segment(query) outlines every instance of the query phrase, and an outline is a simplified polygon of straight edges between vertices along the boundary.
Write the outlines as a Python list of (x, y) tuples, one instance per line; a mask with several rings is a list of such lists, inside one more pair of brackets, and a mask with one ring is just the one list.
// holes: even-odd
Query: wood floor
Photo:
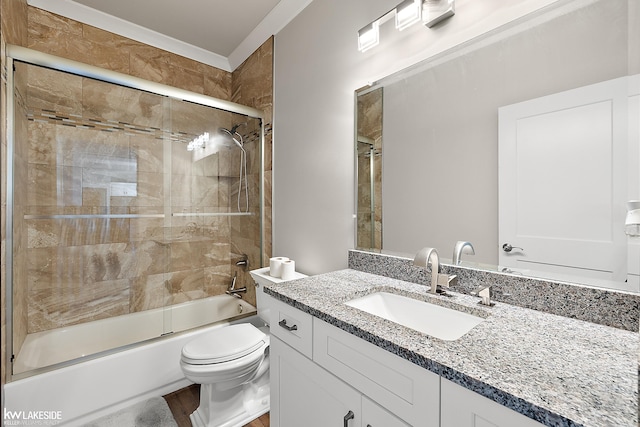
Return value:
[[(163, 396), (172, 412), (175, 419), (179, 427), (191, 427), (189, 416), (198, 406), (199, 402), (200, 384), (195, 384)], [(270, 423), (269, 412), (256, 419), (243, 427), (270, 427)]]

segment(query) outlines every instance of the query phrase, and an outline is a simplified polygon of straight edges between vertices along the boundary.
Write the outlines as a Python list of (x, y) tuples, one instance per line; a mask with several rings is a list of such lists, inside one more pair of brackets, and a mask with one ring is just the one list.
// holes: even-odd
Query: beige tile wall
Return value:
[[(382, 155), (374, 155), (373, 167), (374, 171), (373, 178), (373, 189), (374, 205), (373, 218), (371, 212), (371, 164), (369, 158), (364, 155), (369, 150), (363, 145), (358, 143), (358, 193), (357, 198), (358, 202), (357, 221), (357, 248), (382, 250)], [(358, 96), (357, 106), (358, 134), (369, 138), (373, 141), (375, 153), (382, 153), (382, 141), (383, 99), (382, 87), (378, 89)], [(373, 226), (373, 243), (371, 232)]]
[[(20, 322), (26, 334), (26, 324), (32, 332), (61, 324), (46, 313), (63, 313), (67, 324), (175, 303), (223, 292), (234, 271), (238, 271), (241, 283), (251, 288), (247, 300), (256, 303), (250, 276), (234, 264), (244, 254), (249, 254), (251, 269), (260, 266), (258, 241), (253, 236), (259, 229), (258, 218), (215, 218), (194, 222), (176, 220), (168, 230), (162, 219), (142, 219), (94, 220), (90, 225), (103, 237), (99, 241), (89, 233), (78, 232), (77, 220), (27, 220), (24, 235), (17, 238), (26, 268), (33, 273), (29, 287), (18, 291), (15, 309), (22, 318), (29, 314), (29, 321)], [(269, 259), (271, 251), (271, 132), (273, 39), (269, 40), (232, 74), (27, 5), (25, 0), (1, 0), (0, 35), (3, 42), (21, 45), (59, 56), (265, 110), (267, 135), (265, 193), (266, 214), (264, 259)], [(34, 204), (28, 210), (50, 213), (58, 212), (60, 197), (66, 213), (88, 213), (105, 202), (105, 193), (98, 190), (57, 194), (51, 180), (54, 157), (67, 169), (59, 175), (72, 184), (78, 176), (69, 159), (56, 153), (77, 152), (77, 129), (57, 127), (54, 139), (64, 150), (55, 150), (50, 128), (34, 121), (20, 128), (38, 142), (25, 148), (25, 175), (38, 188), (31, 196), (25, 195), (24, 205)], [(100, 83), (88, 81), (62, 83), (41, 70), (39, 79), (47, 83), (30, 88), (33, 98), (56, 106), (55, 111), (93, 113), (121, 98), (140, 108), (127, 110), (133, 123), (154, 126), (152, 110), (165, 108), (144, 97), (121, 88), (117, 94), (100, 91)], [(163, 152), (157, 141), (150, 137), (135, 136), (109, 146), (115, 151), (127, 144), (128, 155), (136, 157), (140, 191), (137, 203), (125, 203), (121, 208), (133, 213), (157, 213), (164, 196), (157, 172), (163, 163)], [(239, 175), (233, 166), (239, 164), (238, 151), (218, 155), (217, 161), (210, 159), (200, 167), (226, 177), (212, 190), (210, 177), (198, 173), (185, 185), (198, 196), (198, 205), (209, 206), (215, 201), (234, 207)], [(250, 202), (254, 210), (258, 203), (258, 144), (254, 134), (257, 126), (253, 123), (239, 130), (245, 137), (249, 160)], [(2, 384), (7, 380), (5, 341), (5, 302), (2, 298)], [(2, 166), (2, 222), (4, 226), (6, 207), (6, 168)], [(101, 152), (105, 146), (97, 138), (84, 150), (96, 149), (94, 156), (115, 154)], [(55, 97), (56, 93), (75, 93), (85, 90), (82, 104), (70, 100), (76, 97)], [(102, 302), (88, 314), (83, 306), (97, 297)], [(59, 274), (60, 259), (72, 264), (63, 278)], [(2, 165), (6, 163), (6, 137), (2, 129)], [(229, 230), (230, 239), (214, 240), (212, 235)], [(73, 292), (75, 302), (71, 305), (61, 302), (69, 292)], [(2, 270), (4, 275), (5, 235), (2, 226)], [(162, 263), (170, 266), (171, 273), (158, 272)], [(226, 126), (232, 126), (234, 119), (228, 118)], [(3, 106), (5, 92), (3, 71)], [(170, 260), (167, 251), (175, 254)]]

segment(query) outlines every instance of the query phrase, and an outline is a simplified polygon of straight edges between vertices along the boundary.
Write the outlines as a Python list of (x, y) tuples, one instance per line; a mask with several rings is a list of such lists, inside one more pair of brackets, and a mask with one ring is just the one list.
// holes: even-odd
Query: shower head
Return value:
[(220, 128), (220, 132), (225, 134), (231, 137), (232, 140), (239, 148), (244, 149), (243, 146), (243, 142), (242, 137), (237, 131), (238, 127), (242, 125), (243, 124), (238, 124), (233, 126), (231, 130), (224, 128)]

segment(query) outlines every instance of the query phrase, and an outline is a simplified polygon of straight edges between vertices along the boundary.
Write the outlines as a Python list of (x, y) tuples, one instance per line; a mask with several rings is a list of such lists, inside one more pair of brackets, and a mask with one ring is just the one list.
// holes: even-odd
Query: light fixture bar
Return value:
[(420, 21), (422, 16), (422, 0), (405, 0), (395, 7), (395, 28), (401, 31)]
[(358, 48), (362, 53), (378, 45), (379, 43), (379, 25), (378, 21), (375, 21), (362, 28), (358, 32)]
[(396, 7), (358, 31), (358, 50), (364, 52), (378, 45), (379, 43), (379, 26), (393, 17), (395, 17), (395, 28), (401, 31), (416, 23), (421, 21), (426, 26), (430, 28), (455, 14), (455, 0), (404, 0), (396, 6)]

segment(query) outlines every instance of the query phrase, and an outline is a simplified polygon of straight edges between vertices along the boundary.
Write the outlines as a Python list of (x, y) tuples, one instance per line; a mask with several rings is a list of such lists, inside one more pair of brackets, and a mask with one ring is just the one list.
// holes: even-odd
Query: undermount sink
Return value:
[(345, 304), (371, 314), (388, 320), (442, 340), (451, 341), (458, 339), (484, 320), (483, 318), (453, 309), (403, 296), (385, 292), (377, 292), (345, 302)]

